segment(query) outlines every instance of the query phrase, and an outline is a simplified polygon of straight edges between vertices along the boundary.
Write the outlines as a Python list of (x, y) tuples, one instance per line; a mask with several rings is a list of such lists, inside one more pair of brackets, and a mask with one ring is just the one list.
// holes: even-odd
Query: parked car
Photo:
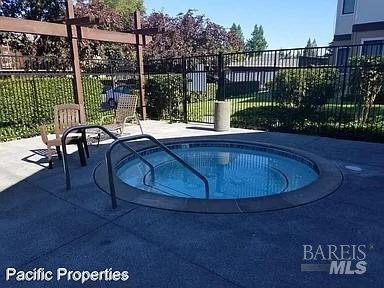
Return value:
[(113, 88), (111, 87), (113, 86), (107, 85), (105, 86), (104, 86), (102, 90), (101, 97), (102, 103), (107, 103), (107, 91), (108, 91)]
[(118, 102), (119, 97), (127, 95), (134, 89), (134, 86), (133, 85), (129, 85), (123, 84), (125, 85), (119, 85), (106, 91), (106, 101), (110, 107), (116, 107)]

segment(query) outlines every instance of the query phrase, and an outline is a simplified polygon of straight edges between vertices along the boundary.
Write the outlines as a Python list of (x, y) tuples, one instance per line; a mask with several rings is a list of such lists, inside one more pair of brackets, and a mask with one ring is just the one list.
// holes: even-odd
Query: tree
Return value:
[(130, 22), (131, 18), (131, 14), (132, 14), (137, 10), (144, 11), (144, 7), (143, 0), (97, 0), (91, 2), (96, 2), (101, 1), (108, 7), (112, 9), (122, 16), (124, 21), (128, 21), (128, 25)]
[[(131, 15), (128, 19), (128, 15), (124, 16), (120, 14), (114, 9), (109, 7), (102, 1), (94, 1), (90, 2), (86, 0), (79, 0), (75, 6), (75, 16), (80, 17), (89, 15), (93, 15), (101, 20), (101, 24), (92, 28), (96, 28), (112, 31), (125, 31), (133, 28), (133, 19)], [(112, 59), (128, 59), (133, 57), (132, 52), (134, 48), (132, 46), (94, 41), (89, 41), (83, 40), (80, 44), (80, 57), (83, 59), (89, 59), (97, 57)]]
[(252, 31), (251, 38), (247, 41), (246, 50), (249, 51), (261, 51), (266, 50), (266, 49), (268, 46), (267, 42), (264, 36), (264, 30), (262, 25), (258, 26), (259, 25), (255, 25), (254, 28), (253, 33)]
[(127, 14), (131, 14), (133, 13), (137, 10), (143, 11), (144, 9), (143, 0), (102, 0), (107, 6), (113, 9), (123, 15)]
[(305, 47), (306, 48), (312, 48), (312, 42), (311, 38), (309, 38)]
[(233, 23), (233, 24), (230, 29), (230, 33), (232, 33), (237, 36), (240, 40), (244, 42), (244, 37), (242, 29), (240, 25), (236, 25), (236, 23)]
[[(18, 18), (23, 18), (31, 20), (47, 21), (50, 22), (59, 20), (65, 18), (65, 6), (64, 0), (4, 0), (0, 2), (0, 16), (4, 16)], [(0, 37), (0, 42), (6, 42), (15, 50), (20, 52), (24, 55), (36, 56), (47, 55), (62, 55), (63, 51), (68, 47), (67, 42), (63, 39), (58, 37), (34, 35), (29, 35), (17, 33), (2, 33)]]
[(306, 45), (304, 49), (303, 56), (308, 57), (313, 57), (318, 55), (317, 50), (319, 50), (315, 48), (319, 47), (317, 45), (316, 39), (311, 40), (311, 38), (309, 38)]
[[(24, 55), (33, 56), (53, 56), (62, 55), (58, 59), (62, 62), (68, 62), (69, 52), (69, 47), (67, 39), (63, 38), (38, 35), (29, 35), (17, 33), (3, 33), (0, 42), (6, 42), (15, 50), (20, 52)], [(22, 18), (33, 20), (53, 22), (64, 20), (65, 16), (65, 5), (64, 0), (4, 0), (0, 7), (0, 15), (11, 17)], [(102, 23), (96, 27), (104, 30), (117, 31), (122, 31), (132, 29), (133, 17), (123, 16), (113, 9), (109, 7), (101, 0), (87, 1), (89, 0), (77, 0), (74, 8), (75, 16), (78, 17), (93, 15), (100, 19)], [(100, 57), (102, 58), (119, 59), (128, 58), (132, 55), (133, 47), (125, 45), (110, 43), (104, 43), (96, 41), (88, 41), (84, 40), (80, 42), (80, 55), (81, 59)], [(126, 3), (132, 3), (135, 1), (129, 1)]]
[[(152, 58), (187, 56), (195, 54), (210, 54), (224, 52), (240, 51), (244, 49), (244, 43), (241, 28), (238, 24), (235, 30), (229, 31), (202, 15), (196, 15), (192, 9), (184, 14), (180, 14), (173, 18), (162, 12), (154, 12), (144, 17), (143, 26), (148, 27), (162, 26), (167, 31), (163, 34), (155, 35), (145, 50), (145, 57)], [(127, 15), (138, 8), (143, 9), (142, 0), (76, 0), (74, 9), (75, 17), (93, 15), (101, 20), (101, 24), (93, 27), (112, 31), (127, 31), (133, 29), (133, 17)], [(65, 15), (65, 0), (4, 0), (0, 6), (0, 15), (31, 19), (41, 21), (64, 21)], [(15, 50), (20, 52), (24, 55), (41, 56), (50, 55), (54, 56), (61, 55), (56, 59), (68, 59), (69, 49), (67, 39), (58, 37), (50, 37), (37, 35), (33, 36), (22, 34), (9, 33), (0, 35), (0, 41), (6, 41)], [(133, 59), (134, 46), (83, 40), (80, 43), (80, 59), (100, 58), (115, 59)]]
[(165, 28), (165, 33), (153, 36), (153, 41), (145, 48), (145, 58), (168, 58), (186, 56), (190, 56), (196, 54), (211, 54), (220, 52), (237, 51), (241, 45), (240, 41), (238, 37), (226, 31), (224, 27), (213, 22), (209, 19), (202, 15), (195, 15), (195, 11), (189, 10), (184, 14), (180, 14), (175, 17), (171, 17), (163, 12), (154, 12), (145, 18), (145, 26), (150, 27), (161, 26)]
[(241, 26), (234, 23), (233, 24), (228, 33), (228, 38), (229, 36), (228, 42), (229, 40), (230, 45), (233, 49), (233, 51), (243, 51), (245, 48), (245, 44), (244, 37)]

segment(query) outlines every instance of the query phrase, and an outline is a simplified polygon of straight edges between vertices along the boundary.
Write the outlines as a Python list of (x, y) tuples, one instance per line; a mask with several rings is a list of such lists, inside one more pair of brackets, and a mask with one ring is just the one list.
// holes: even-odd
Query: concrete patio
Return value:
[[(97, 147), (92, 144), (87, 167), (81, 167), (76, 152), (70, 155), (70, 164), (73, 178), (73, 190), (65, 191), (62, 163), (55, 158), (55, 168), (47, 170), (46, 158), (37, 154), (44, 154), (44, 146), (39, 137), (4, 143), (0, 143), (0, 268), (1, 272), (0, 287), (78, 287), (82, 283), (62, 281), (18, 283), (14, 281), (5, 282), (5, 269), (11, 266), (23, 271), (41, 267), (54, 271), (60, 267), (76, 270), (128, 270), (130, 278), (127, 282), (86, 282), (85, 287), (383, 287), (384, 253), (383, 241), (384, 233), (384, 144), (357, 142), (319, 137), (238, 129), (220, 133), (212, 131), (211, 125), (193, 124), (168, 124), (164, 122), (147, 121), (143, 123), (144, 132), (159, 139), (183, 137), (202, 137), (210, 139), (231, 139), (272, 143), (308, 151), (333, 161), (342, 171), (344, 178), (343, 184), (336, 192), (321, 200), (294, 208), (270, 212), (228, 215), (183, 213), (150, 208), (119, 201), (117, 210), (112, 210), (109, 196), (98, 189), (93, 180), (93, 171), (103, 158), (108, 141)], [(367, 245), (367, 272), (362, 275), (332, 275), (322, 272), (300, 272), (300, 266), (303, 262), (303, 247), (306, 243), (314, 246), (331, 244)], [(345, 166), (358, 166), (362, 171), (349, 170)], [(138, 127), (131, 127), (129, 133), (138, 133)]]

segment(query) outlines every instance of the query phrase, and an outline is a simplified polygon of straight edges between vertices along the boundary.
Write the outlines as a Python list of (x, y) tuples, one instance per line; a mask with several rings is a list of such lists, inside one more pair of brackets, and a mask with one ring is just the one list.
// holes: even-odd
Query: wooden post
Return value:
[[(144, 70), (143, 49), (144, 42), (143, 35), (141, 34), (136, 34), (136, 47), (137, 65), (139, 77), (140, 93), (140, 103), (142, 111), (142, 116), (144, 121), (146, 118), (146, 113), (145, 92), (145, 81)], [(142, 25), (141, 24), (141, 15), (140, 11), (136, 11), (134, 15), (135, 23), (135, 29), (137, 30), (141, 29)]]
[(31, 34), (64, 37), (68, 38), (70, 45), (70, 52), (74, 78), (73, 82), (74, 98), (75, 102), (84, 105), (84, 100), (81, 76), (78, 43), (78, 39), (82, 39), (125, 44), (132, 44), (136, 45), (139, 78), (140, 84), (140, 99), (143, 118), (146, 119), (145, 86), (143, 54), (143, 46), (152, 41), (152, 37), (148, 34), (156, 34), (164, 32), (164, 28), (148, 28), (142, 29), (140, 11), (135, 12), (135, 29), (130, 33), (108, 31), (84, 27), (100, 21), (91, 15), (86, 17), (76, 18), (74, 16), (73, 0), (65, 0), (66, 10), (66, 24), (55, 23), (51, 23), (40, 21), (0, 16), (0, 32), (4, 32), (27, 33)]
[[(72, 25), (67, 25), (67, 29), (68, 37), (70, 45), (70, 50), (72, 65), (74, 79), (73, 77), (73, 83), (74, 97), (75, 103), (79, 104), (84, 105), (83, 88), (82, 89), (81, 73), (79, 56), (78, 43), (78, 34), (77, 27)], [(67, 19), (74, 19), (73, 1), (71, 0), (66, 0), (66, 15)]]

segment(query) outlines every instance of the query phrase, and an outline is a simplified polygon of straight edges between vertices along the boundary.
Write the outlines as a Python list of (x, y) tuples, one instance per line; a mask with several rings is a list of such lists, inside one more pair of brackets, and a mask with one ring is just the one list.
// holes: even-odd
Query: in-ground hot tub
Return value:
[[(137, 157), (133, 155), (125, 155), (116, 166), (115, 180), (118, 198), (139, 204), (180, 211), (226, 213), (252, 212), (281, 209), (300, 205), (317, 200), (335, 191), (342, 181), (342, 177), (339, 169), (327, 160), (305, 152), (267, 144), (226, 141), (192, 141), (166, 144), (170, 149), (208, 179), (209, 191), (207, 191), (202, 180), (158, 147), (151, 147), (140, 150), (139, 153), (154, 166), (154, 173)], [(101, 187), (105, 187), (105, 181), (96, 176), (96, 181)]]

